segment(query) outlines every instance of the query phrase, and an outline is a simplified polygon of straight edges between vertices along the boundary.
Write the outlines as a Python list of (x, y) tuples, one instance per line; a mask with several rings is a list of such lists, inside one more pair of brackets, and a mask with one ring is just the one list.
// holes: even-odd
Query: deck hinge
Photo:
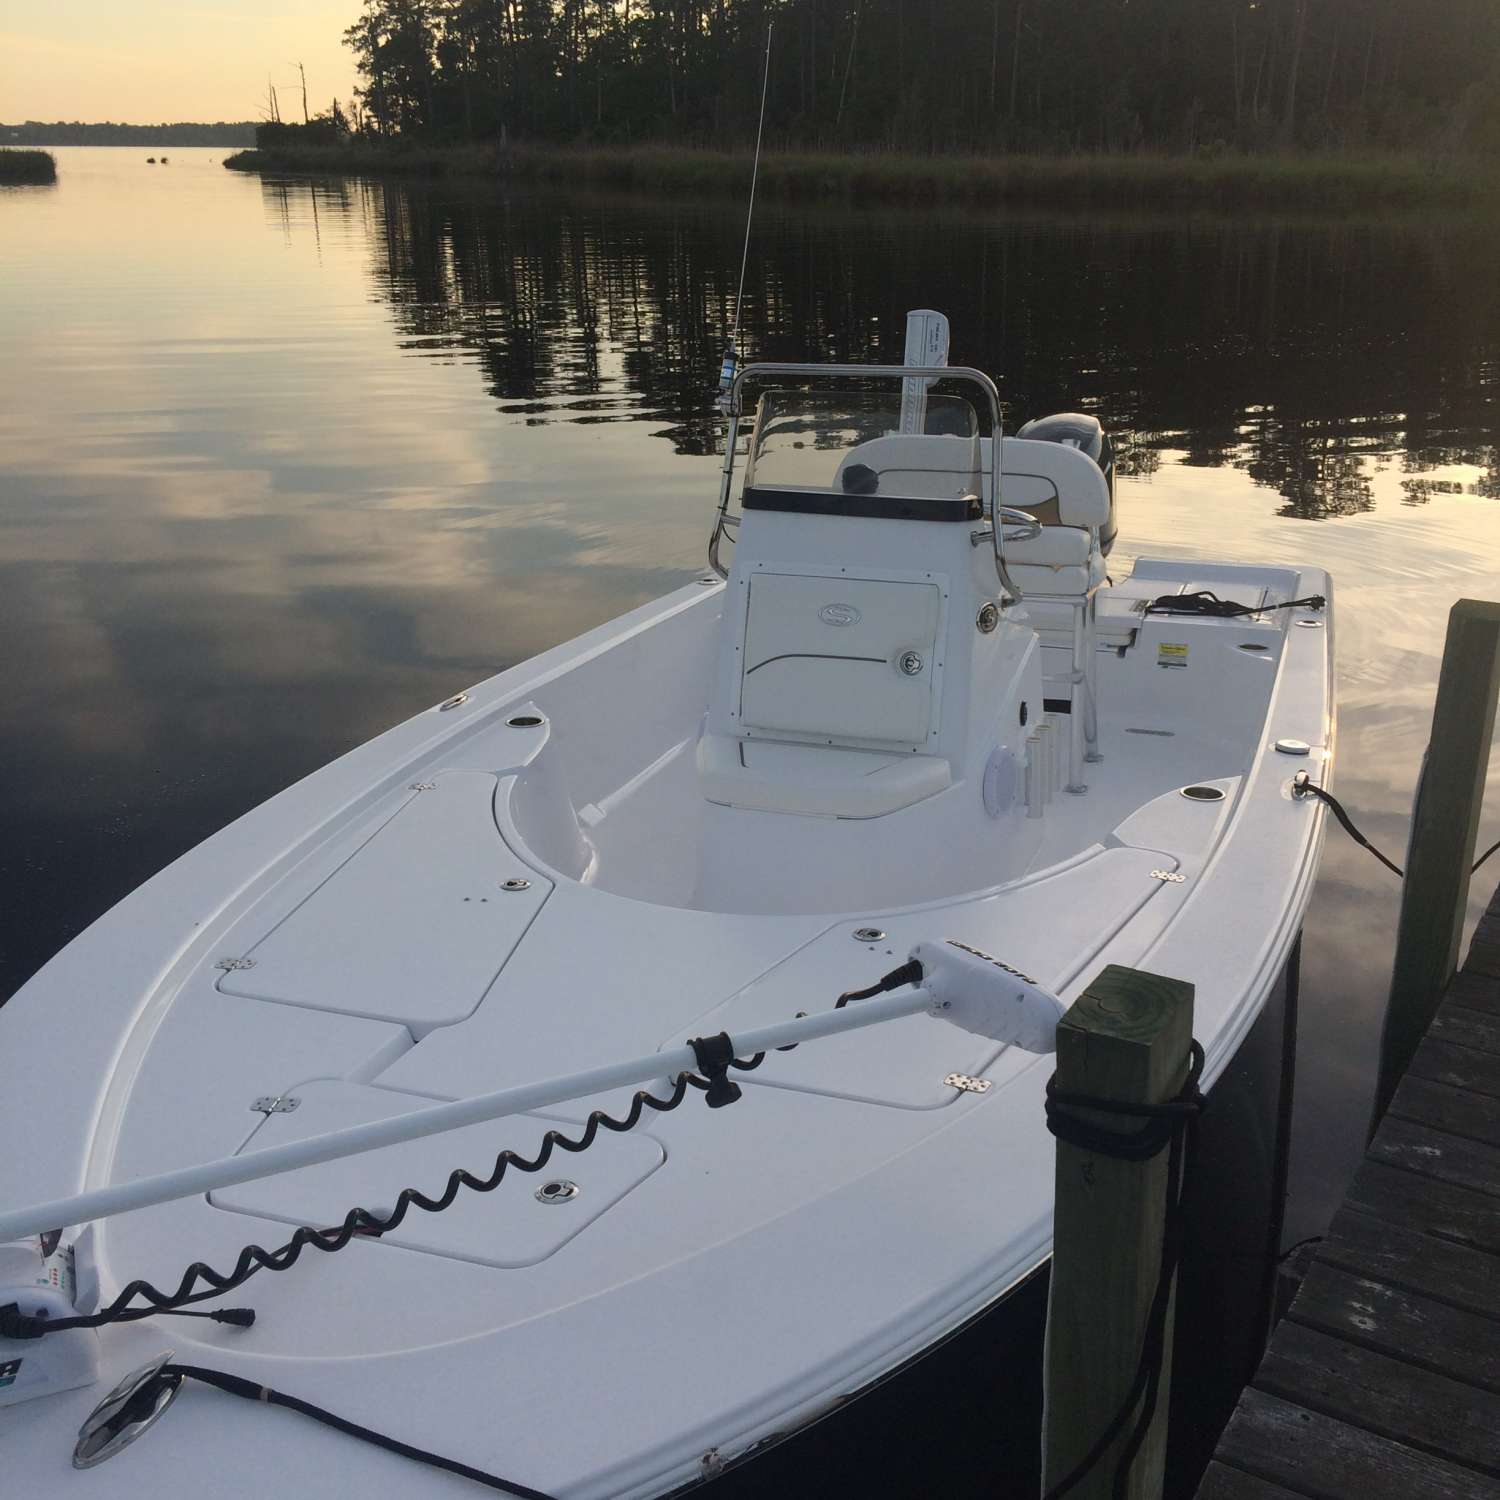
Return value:
[(988, 1092), (992, 1086), (991, 1081), (956, 1072), (945, 1075), (944, 1084), (960, 1091), (981, 1094)]
[(1150, 877), (1166, 883), (1182, 883), (1186, 882), (1186, 876), (1179, 873), (1154, 868), (1150, 873)]
[(267, 1116), (277, 1113), (289, 1113), (297, 1109), (301, 1101), (298, 1097), (280, 1094), (261, 1096), (254, 1100), (251, 1106), (252, 1110)]

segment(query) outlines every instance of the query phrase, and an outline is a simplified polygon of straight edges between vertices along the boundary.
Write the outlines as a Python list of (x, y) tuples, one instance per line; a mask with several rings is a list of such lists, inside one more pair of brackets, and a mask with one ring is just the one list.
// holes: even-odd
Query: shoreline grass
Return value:
[(0, 148), (0, 185), (46, 185), (56, 183), (56, 160), (50, 152), (43, 150)]
[[(1470, 206), (1500, 200), (1499, 172), (1474, 170), (1470, 162), (1409, 155), (1304, 154), (919, 156), (873, 153), (776, 152), (762, 158), (757, 192), (786, 200), (986, 205), (1004, 203), (1101, 208), (1303, 208), (1320, 210)], [(227, 158), (223, 165), (235, 170), (359, 176), (401, 176), (600, 186), (660, 195), (744, 196), (750, 186), (750, 153), (673, 147), (425, 146), (353, 142), (342, 146), (248, 150)]]

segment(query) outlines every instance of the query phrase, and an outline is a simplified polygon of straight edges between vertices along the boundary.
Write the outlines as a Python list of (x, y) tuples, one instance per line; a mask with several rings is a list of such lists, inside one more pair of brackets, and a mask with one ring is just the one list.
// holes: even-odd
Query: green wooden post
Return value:
[[(1058, 1482), (1081, 1460), (1117, 1412), (1135, 1376), (1159, 1271), (1168, 1186), (1166, 1151), (1143, 1163), (1118, 1160), (1057, 1141), (1054, 1243), (1045, 1357), (1044, 1490)], [(1099, 974), (1058, 1025), (1057, 1089), (1130, 1103), (1160, 1103), (1179, 1092), (1185, 1079), (1192, 1035), (1194, 987), (1189, 983), (1111, 964)], [(1159, 1500), (1163, 1482), (1171, 1345), (1169, 1320), (1166, 1353), (1153, 1425), (1135, 1461), (1127, 1493), (1131, 1500)], [(1118, 1440), (1069, 1495), (1068, 1500), (1108, 1500), (1122, 1440)], [(1104, 1128), (1127, 1134), (1141, 1128), (1140, 1119), (1100, 1114), (1093, 1117)]]
[(1451, 609), (1423, 782), (1407, 857), (1390, 994), (1385, 1018), (1371, 1131), (1377, 1126), (1431, 1021), (1457, 965), (1500, 686), (1500, 603), (1461, 599)]

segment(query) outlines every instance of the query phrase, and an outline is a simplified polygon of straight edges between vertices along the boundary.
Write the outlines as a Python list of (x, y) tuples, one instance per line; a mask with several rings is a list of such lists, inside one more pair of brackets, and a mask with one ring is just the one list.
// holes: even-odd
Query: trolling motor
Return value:
[(1034, 1053), (1047, 1054), (1056, 1051), (1056, 1029), (1068, 1006), (1031, 977), (980, 950), (955, 940), (918, 943), (911, 951), (911, 960), (921, 965), (920, 987), (932, 997), (930, 1012), (973, 1033)]
[[(672, 1101), (653, 1101), (658, 1110), (676, 1108), (694, 1078), (711, 1109), (734, 1103), (742, 1091), (726, 1077), (728, 1067), (751, 1068), (775, 1051), (924, 1012), (994, 1041), (1036, 1053), (1052, 1053), (1066, 1004), (1031, 977), (967, 943), (949, 940), (918, 942), (905, 962), (865, 989), (845, 993), (834, 1008), (737, 1034), (695, 1038), (680, 1046), (595, 1069), (430, 1107), (343, 1130), (115, 1185), (0, 1215), (0, 1269), (0, 1406), (92, 1383), (99, 1374), (98, 1323), (172, 1311), (205, 1295), (191, 1293), (191, 1276), (178, 1296), (162, 1296), (144, 1283), (135, 1283), (101, 1311), (91, 1223), (99, 1218), (305, 1167), (595, 1094), (609, 1088), (676, 1076), (678, 1093)], [(76, 1467), (92, 1467), (133, 1441), (167, 1410), (185, 1374), (252, 1399), (286, 1405), (367, 1441), (390, 1442), (293, 1397), (265, 1390), (235, 1375), (171, 1364), (167, 1354), (123, 1380), (85, 1421), (74, 1457)], [(254, 1314), (245, 1308), (199, 1315), (247, 1326)], [(303, 1241), (320, 1233), (303, 1228), (275, 1268), (290, 1266)], [(86, 1226), (65, 1246), (60, 1230), (38, 1231), (41, 1224)], [(218, 1291), (227, 1291), (259, 1267), (253, 1261), (241, 1276), (216, 1278)], [(436, 1212), (453, 1200), (458, 1171), (443, 1198), (418, 1204)], [(332, 1243), (325, 1250), (341, 1249), (354, 1234), (347, 1220)], [(405, 1454), (453, 1470), (454, 1463), (404, 1447)], [(390, 1222), (399, 1222), (416, 1190), (406, 1189)], [(154, 1307), (130, 1305), (141, 1287), (156, 1298)], [(632, 1118), (612, 1127), (627, 1130), (640, 1116), (640, 1094)], [(371, 1216), (356, 1208), (349, 1221)], [(263, 1265), (274, 1259), (256, 1248)]]

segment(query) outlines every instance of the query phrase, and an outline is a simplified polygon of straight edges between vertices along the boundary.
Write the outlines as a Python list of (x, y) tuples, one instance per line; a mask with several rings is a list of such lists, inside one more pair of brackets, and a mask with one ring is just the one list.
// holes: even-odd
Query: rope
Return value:
[(1222, 599), (1211, 590), (1201, 589), (1189, 592), (1159, 596), (1146, 605), (1144, 614), (1194, 615), (1215, 618), (1239, 618), (1258, 615), (1272, 610), (1289, 609), (1303, 607), (1321, 611), (1326, 605), (1326, 597), (1318, 595), (1255, 607), (1234, 601)]
[(1313, 783), (1306, 772), (1299, 772), (1293, 783), (1293, 795), (1300, 798), (1311, 795), (1330, 807), (1343, 828), (1355, 842), (1366, 849), (1382, 864), (1399, 878), (1404, 878), (1404, 871), (1379, 850), (1360, 832), (1338, 800), (1330, 793)]
[[(1341, 825), (1354, 841), (1366, 849), (1389, 870), (1397, 876), (1404, 879), (1404, 871), (1380, 851), (1359, 831), (1342, 805), (1333, 795), (1311, 781), (1307, 772), (1299, 772), (1293, 783), (1293, 795), (1299, 798), (1311, 795), (1329, 806)], [(1471, 866), (1470, 875), (1476, 873), (1500, 848), (1500, 840), (1496, 840)]]
[[(1117, 1462), (1112, 1485), (1113, 1500), (1127, 1500), (1131, 1468), (1150, 1429), (1158, 1399), (1172, 1289), (1185, 1238), (1184, 1198), (1196, 1148), (1196, 1121), (1206, 1102), (1197, 1085), (1204, 1066), (1204, 1048), (1193, 1040), (1186, 1079), (1176, 1098), (1156, 1105), (1126, 1103), (1059, 1091), (1049, 1080), (1046, 1103), (1048, 1128), (1058, 1139), (1106, 1157), (1133, 1162), (1149, 1160), (1168, 1148), (1168, 1198), (1158, 1279), (1153, 1294), (1136, 1371), (1122, 1405), (1080, 1461), (1044, 1495), (1044, 1500), (1061, 1500), (1087, 1476), (1129, 1424), (1132, 1412), (1139, 1410)], [(1141, 1130), (1125, 1134), (1109, 1131), (1076, 1113), (1079, 1109), (1144, 1119)]]
[(1304, 1238), (1296, 1242), (1280, 1254), (1275, 1261), (1278, 1266), (1285, 1264), (1304, 1248), (1323, 1242), (1326, 1237), (1321, 1234), (1315, 1234)]

